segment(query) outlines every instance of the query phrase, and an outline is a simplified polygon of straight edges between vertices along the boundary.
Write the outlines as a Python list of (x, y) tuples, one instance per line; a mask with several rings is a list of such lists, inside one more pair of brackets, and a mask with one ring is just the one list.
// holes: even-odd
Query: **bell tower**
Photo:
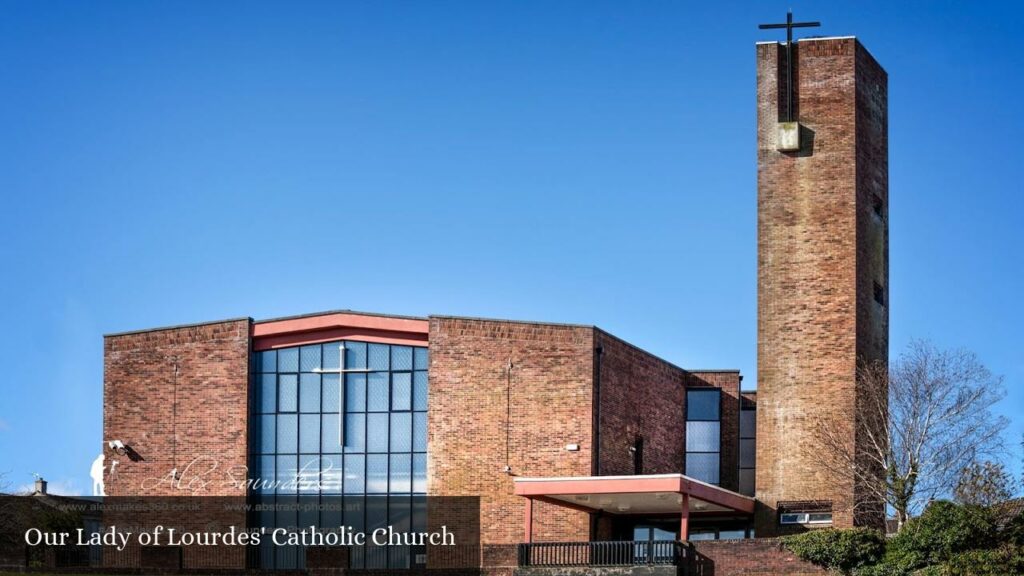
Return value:
[(861, 362), (887, 361), (889, 305), (888, 251), (887, 74), (855, 37), (817, 38), (791, 41), (792, 18), (787, 43), (769, 42), (756, 45), (757, 65), (758, 218), (758, 381), (756, 491), (758, 503), (755, 524), (758, 537), (800, 531), (804, 515), (781, 517), (784, 512), (817, 511), (822, 522), (830, 512), (833, 527), (882, 526), (885, 508), (871, 505), (854, 476), (835, 472), (821, 462), (830, 455), (816, 446), (816, 431), (824, 426), (849, 432), (851, 447), (858, 451), (855, 427), (866, 392), (856, 376)]

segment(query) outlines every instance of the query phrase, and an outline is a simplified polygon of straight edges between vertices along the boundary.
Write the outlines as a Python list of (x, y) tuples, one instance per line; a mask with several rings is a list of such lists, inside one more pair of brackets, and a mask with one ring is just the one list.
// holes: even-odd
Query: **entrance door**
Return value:
[(674, 546), (665, 544), (655, 545), (654, 542), (670, 542), (678, 539), (677, 533), (662, 526), (647, 524), (638, 524), (633, 528), (634, 552), (634, 563), (669, 563), (674, 553)]

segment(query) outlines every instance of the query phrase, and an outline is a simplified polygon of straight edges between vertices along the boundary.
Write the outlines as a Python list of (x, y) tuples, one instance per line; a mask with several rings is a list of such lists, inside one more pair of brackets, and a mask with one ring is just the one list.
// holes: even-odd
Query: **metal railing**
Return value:
[(520, 566), (619, 566), (642, 565), (687, 565), (692, 561), (694, 554), (691, 546), (685, 542), (670, 540), (647, 540), (643, 541), (550, 542), (524, 543), (518, 545), (518, 562)]

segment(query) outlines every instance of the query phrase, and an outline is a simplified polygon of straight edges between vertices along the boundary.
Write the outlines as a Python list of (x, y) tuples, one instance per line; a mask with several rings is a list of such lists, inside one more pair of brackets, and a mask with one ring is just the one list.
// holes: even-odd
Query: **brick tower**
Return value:
[(888, 225), (887, 74), (855, 37), (804, 39), (793, 46), (792, 118), (786, 118), (786, 45), (774, 42), (757, 44), (758, 226), (758, 386), (756, 494), (759, 504), (755, 525), (758, 537), (800, 530), (801, 525), (780, 525), (780, 511), (832, 511), (834, 527), (861, 525), (881, 526), (884, 519), (878, 508), (863, 507), (864, 493), (850, 474), (838, 474), (822, 464), (829, 455), (820, 445), (820, 426), (849, 431), (851, 447), (856, 447), (854, 429), (866, 390), (856, 377), (858, 362), (888, 359)]

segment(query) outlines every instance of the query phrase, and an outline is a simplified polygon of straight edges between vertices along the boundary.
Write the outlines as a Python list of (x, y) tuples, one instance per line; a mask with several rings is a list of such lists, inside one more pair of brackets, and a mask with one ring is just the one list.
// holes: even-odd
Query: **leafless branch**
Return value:
[[(820, 426), (815, 450), (832, 456), (820, 460), (822, 466), (836, 478), (852, 482), (855, 487), (855, 507), (878, 507), (881, 502), (894, 509), (901, 525), (930, 499), (952, 493), (963, 470), (974, 463), (999, 456), (1004, 448), (1000, 434), (1006, 424), (1005, 418), (994, 415), (991, 409), (1004, 395), (1001, 378), (993, 375), (972, 352), (964, 350), (941, 350), (927, 342), (916, 340), (889, 370), (883, 363), (865, 364), (858, 369), (858, 399), (855, 405), (836, 406), (829, 421)], [(853, 435), (848, 427), (839, 424), (853, 422)]]

